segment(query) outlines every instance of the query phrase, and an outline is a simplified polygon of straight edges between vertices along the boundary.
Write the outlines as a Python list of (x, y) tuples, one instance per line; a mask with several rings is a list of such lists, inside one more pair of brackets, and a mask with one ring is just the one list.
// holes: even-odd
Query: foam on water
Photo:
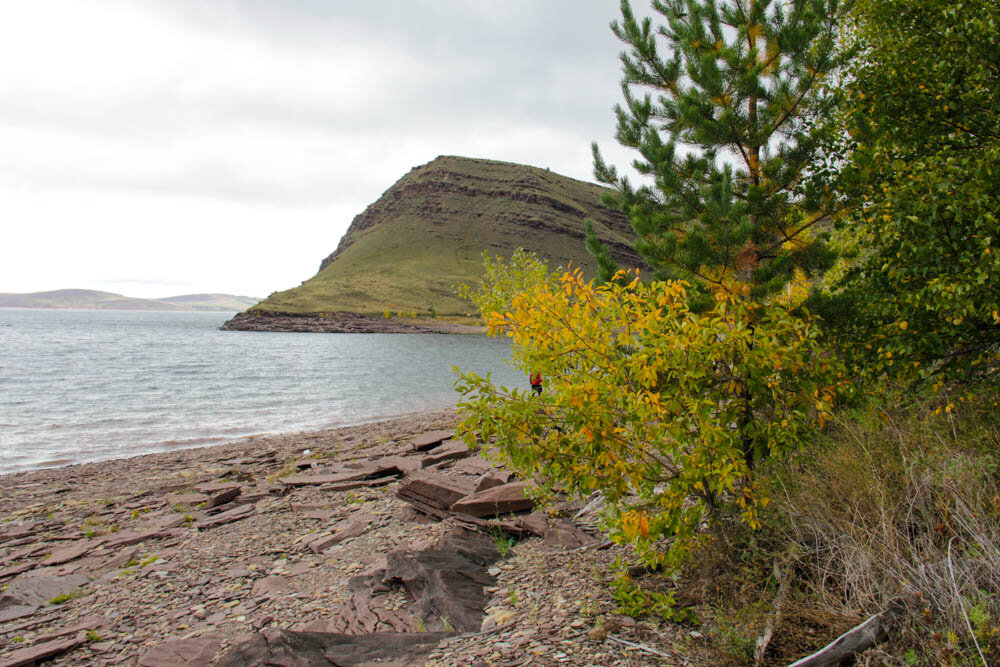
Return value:
[(220, 443), (252, 435), (327, 428), (452, 406), (456, 403), (453, 367), (491, 373), (499, 384), (523, 384), (523, 378), (505, 363), (510, 348), (505, 342), (477, 336), (362, 334), (296, 334), (219, 331), (229, 313), (35, 310), (0, 309), (0, 473)]

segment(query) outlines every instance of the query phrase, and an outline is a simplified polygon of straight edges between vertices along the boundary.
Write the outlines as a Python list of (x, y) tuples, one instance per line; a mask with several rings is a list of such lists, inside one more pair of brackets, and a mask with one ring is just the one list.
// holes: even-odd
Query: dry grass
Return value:
[(761, 531), (749, 531), (734, 521), (694, 558), (684, 573), (677, 596), (679, 604), (693, 606), (720, 666), (753, 664), (757, 640), (773, 625), (774, 632), (759, 665), (785, 665), (818, 649), (902, 596), (909, 596), (904, 618), (888, 640), (859, 658), (859, 665), (965, 665), (1000, 664), (1000, 430), (993, 396), (948, 415), (933, 415), (927, 404), (891, 409), (872, 407), (843, 419), (800, 460), (775, 465), (769, 476), (772, 500)]
[(981, 652), (989, 663), (1000, 659), (1000, 437), (993, 410), (969, 406), (960, 414), (933, 416), (926, 405), (900, 410), (875, 409), (855, 419), (842, 422), (835, 439), (809, 462), (784, 474), (777, 502), (781, 541), (793, 547), (800, 586), (817, 611), (859, 619), (878, 612), (899, 595), (914, 594), (906, 622), (884, 646), (867, 658), (873, 664), (982, 664)]

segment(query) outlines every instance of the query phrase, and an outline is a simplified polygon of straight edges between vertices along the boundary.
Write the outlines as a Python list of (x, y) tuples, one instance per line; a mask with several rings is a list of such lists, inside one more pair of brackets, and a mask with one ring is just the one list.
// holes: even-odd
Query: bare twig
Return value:
[(609, 635), (605, 638), (610, 641), (614, 641), (633, 648), (655, 655), (666, 658), (672, 658), (676, 657), (651, 647), (625, 640), (613, 635)]
[(781, 622), (782, 618), (783, 607), (788, 594), (790, 577), (788, 573), (783, 572), (776, 561), (773, 567), (774, 575), (779, 583), (779, 588), (772, 611), (764, 632), (756, 641), (754, 656), (754, 665), (760, 665), (775, 631)]

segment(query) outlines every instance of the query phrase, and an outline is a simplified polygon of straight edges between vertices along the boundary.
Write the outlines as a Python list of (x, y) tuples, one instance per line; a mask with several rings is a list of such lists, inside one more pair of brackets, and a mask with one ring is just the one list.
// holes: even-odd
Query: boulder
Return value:
[(419, 451), (425, 451), (433, 448), (437, 446), (447, 439), (453, 437), (453, 431), (441, 430), (436, 430), (417, 435), (412, 439), (411, 444), (414, 450)]
[(456, 501), (450, 508), (454, 512), (468, 514), (475, 517), (488, 517), (533, 509), (534, 501), (526, 496), (525, 491), (534, 486), (529, 482), (514, 482), (475, 493)]
[(311, 474), (307, 475), (294, 475), (287, 477), (279, 478), (279, 482), (284, 485), (289, 487), (314, 486), (344, 481), (348, 481), (351, 477), (340, 474)]
[(452, 466), (451, 471), (466, 474), (480, 476), (498, 469), (492, 462), (488, 461), (478, 454), (458, 461)]
[(115, 570), (125, 568), (129, 562), (137, 558), (139, 551), (139, 547), (134, 546), (130, 548), (123, 549), (102, 563), (98, 568), (102, 570)]

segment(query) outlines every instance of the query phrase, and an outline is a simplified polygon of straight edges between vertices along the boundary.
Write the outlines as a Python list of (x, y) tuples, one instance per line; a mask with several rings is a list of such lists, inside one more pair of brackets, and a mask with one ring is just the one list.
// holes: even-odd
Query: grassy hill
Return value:
[(387, 310), (453, 316), (471, 313), (470, 304), (456, 297), (454, 287), (461, 282), (477, 283), (481, 278), (483, 251), (508, 257), (518, 246), (536, 252), (553, 266), (574, 264), (593, 275), (595, 264), (584, 248), (584, 218), (594, 219), (596, 232), (609, 244), (613, 254), (625, 265), (637, 264), (638, 258), (627, 243), (632, 228), (624, 216), (601, 206), (602, 187), (529, 166), (489, 160), (444, 156), (410, 171), (354, 220), (335, 251), (323, 261), (317, 274), (297, 287), (275, 293), (251, 309), (258, 314), (342, 312), (381, 314)]
[(205, 294), (183, 295), (158, 299), (140, 299), (102, 291), (79, 289), (64, 289), (60, 290), (28, 293), (0, 293), (0, 307), (39, 308), (61, 309), (70, 308), (89, 309), (132, 310), (187, 311), (196, 310), (223, 311), (240, 311), (254, 304), (259, 300), (254, 298), (224, 294)]

